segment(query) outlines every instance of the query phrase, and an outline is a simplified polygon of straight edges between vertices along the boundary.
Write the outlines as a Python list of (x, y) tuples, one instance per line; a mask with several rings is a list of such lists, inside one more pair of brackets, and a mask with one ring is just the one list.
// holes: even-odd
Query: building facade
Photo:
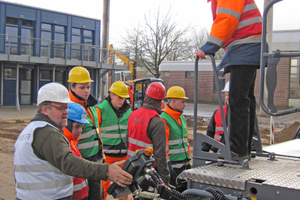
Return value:
[[(299, 67), (299, 57), (293, 58), (283, 57), (285, 58), (281, 58), (277, 66), (277, 86), (274, 95), (274, 105), (278, 107), (300, 107)], [(160, 66), (161, 77), (164, 81), (166, 88), (176, 85), (184, 88), (187, 96), (192, 100), (194, 99), (194, 84), (195, 62), (174, 62), (163, 62)], [(213, 73), (212, 65), (210, 60), (201, 60), (198, 65), (198, 100), (201, 102), (216, 102), (218, 101)], [(291, 30), (287, 31), (273, 31), (273, 38), (272, 49), (273, 53), (277, 49), (281, 50), (281, 52), (299, 52), (300, 30)], [(260, 71), (258, 68), (255, 86), (255, 93), (257, 105), (259, 105), (259, 95)], [(219, 82), (222, 89), (227, 81), (229, 80), (229, 73), (223, 76), (223, 70), (218, 73)]]
[[(99, 96), (100, 69), (112, 69), (111, 65), (104, 64), (100, 61), (106, 59), (101, 57), (100, 38), (101, 20), (93, 19), (43, 9), (0, 1), (0, 95), (0, 106), (9, 106), (32, 105), (36, 104), (37, 94), (38, 89), (45, 84), (51, 82), (58, 82), (65, 85), (68, 89), (69, 85), (67, 82), (69, 70), (76, 66), (82, 66), (88, 69), (94, 81), (91, 86), (91, 94), (98, 98)], [(115, 66), (114, 69), (122, 69), (126, 70), (126, 68), (119, 68)]]

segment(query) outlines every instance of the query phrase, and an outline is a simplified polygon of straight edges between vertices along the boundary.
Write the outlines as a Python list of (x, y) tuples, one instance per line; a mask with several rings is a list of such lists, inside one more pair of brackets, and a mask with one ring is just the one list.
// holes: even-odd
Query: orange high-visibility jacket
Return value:
[(231, 65), (259, 65), (260, 57), (260, 48), (262, 25), (262, 18), (259, 10), (256, 5), (254, 0), (208, 0), (211, 4), (214, 23), (213, 23), (208, 42), (199, 49), (203, 50), (207, 54), (215, 54), (222, 46), (226, 51), (221, 63), (218, 67), (218, 70)]
[[(72, 200), (79, 200), (84, 198), (88, 196), (88, 189), (86, 179), (82, 178), (73, 177), (73, 191)], [(79, 150), (76, 146), (76, 145), (78, 142), (79, 138), (77, 139), (75, 139), (71, 132), (65, 127), (63, 127), (64, 134), (68, 140), (69, 141), (72, 153), (78, 157), (82, 158), (81, 154), (80, 154)]]

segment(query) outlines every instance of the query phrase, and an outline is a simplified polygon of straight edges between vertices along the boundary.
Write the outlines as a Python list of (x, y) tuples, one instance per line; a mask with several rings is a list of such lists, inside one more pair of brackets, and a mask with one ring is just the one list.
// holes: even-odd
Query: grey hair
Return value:
[(51, 102), (49, 101), (45, 101), (43, 102), (38, 105), (38, 109), (37, 112), (40, 113), (42, 112), (42, 108), (43, 106), (47, 106), (48, 109), (51, 109), (50, 104), (51, 106)]

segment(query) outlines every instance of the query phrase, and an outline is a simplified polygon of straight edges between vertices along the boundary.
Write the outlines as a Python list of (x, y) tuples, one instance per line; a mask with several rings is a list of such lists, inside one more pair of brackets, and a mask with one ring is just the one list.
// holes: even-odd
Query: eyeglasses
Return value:
[(51, 104), (50, 105), (50, 106), (54, 107), (58, 110), (60, 111), (67, 110), (69, 108), (70, 110), (70, 107), (64, 107), (62, 106), (58, 107), (60, 106), (55, 106)]

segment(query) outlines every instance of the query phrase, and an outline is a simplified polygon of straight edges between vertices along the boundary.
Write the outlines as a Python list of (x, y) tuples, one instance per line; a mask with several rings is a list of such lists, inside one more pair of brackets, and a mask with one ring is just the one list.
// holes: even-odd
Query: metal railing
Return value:
[[(262, 36), (261, 46), (260, 71), (260, 75), (259, 98), (261, 107), (264, 112), (271, 116), (280, 116), (297, 112), (300, 112), (300, 107), (285, 110), (278, 112), (276, 107), (274, 104), (274, 92), (276, 87), (277, 81), (277, 75), (276, 68), (280, 58), (283, 57), (300, 57), (300, 52), (282, 52), (278, 49), (273, 53), (268, 53), (267, 50), (266, 33), (267, 35), (267, 15), (271, 7), (276, 3), (277, 3), (283, 0), (271, 0), (264, 9), (263, 17)], [(266, 79), (266, 86), (268, 90), (268, 100), (267, 105), (265, 105), (264, 98), (264, 86), (265, 80)], [(266, 76), (265, 78), (265, 68), (267, 58), (268, 60), (268, 66)], [(300, 84), (300, 79), (299, 82)]]
[(23, 55), (37, 57), (58, 58), (62, 59), (71, 60), (90, 61), (99, 63), (101, 60), (101, 51), (102, 51), (101, 47), (89, 44), (82, 44), (78, 43), (64, 42), (52, 40), (47, 40), (38, 38), (24, 37), (10, 35), (0, 34), (0, 54), (15, 55)]

